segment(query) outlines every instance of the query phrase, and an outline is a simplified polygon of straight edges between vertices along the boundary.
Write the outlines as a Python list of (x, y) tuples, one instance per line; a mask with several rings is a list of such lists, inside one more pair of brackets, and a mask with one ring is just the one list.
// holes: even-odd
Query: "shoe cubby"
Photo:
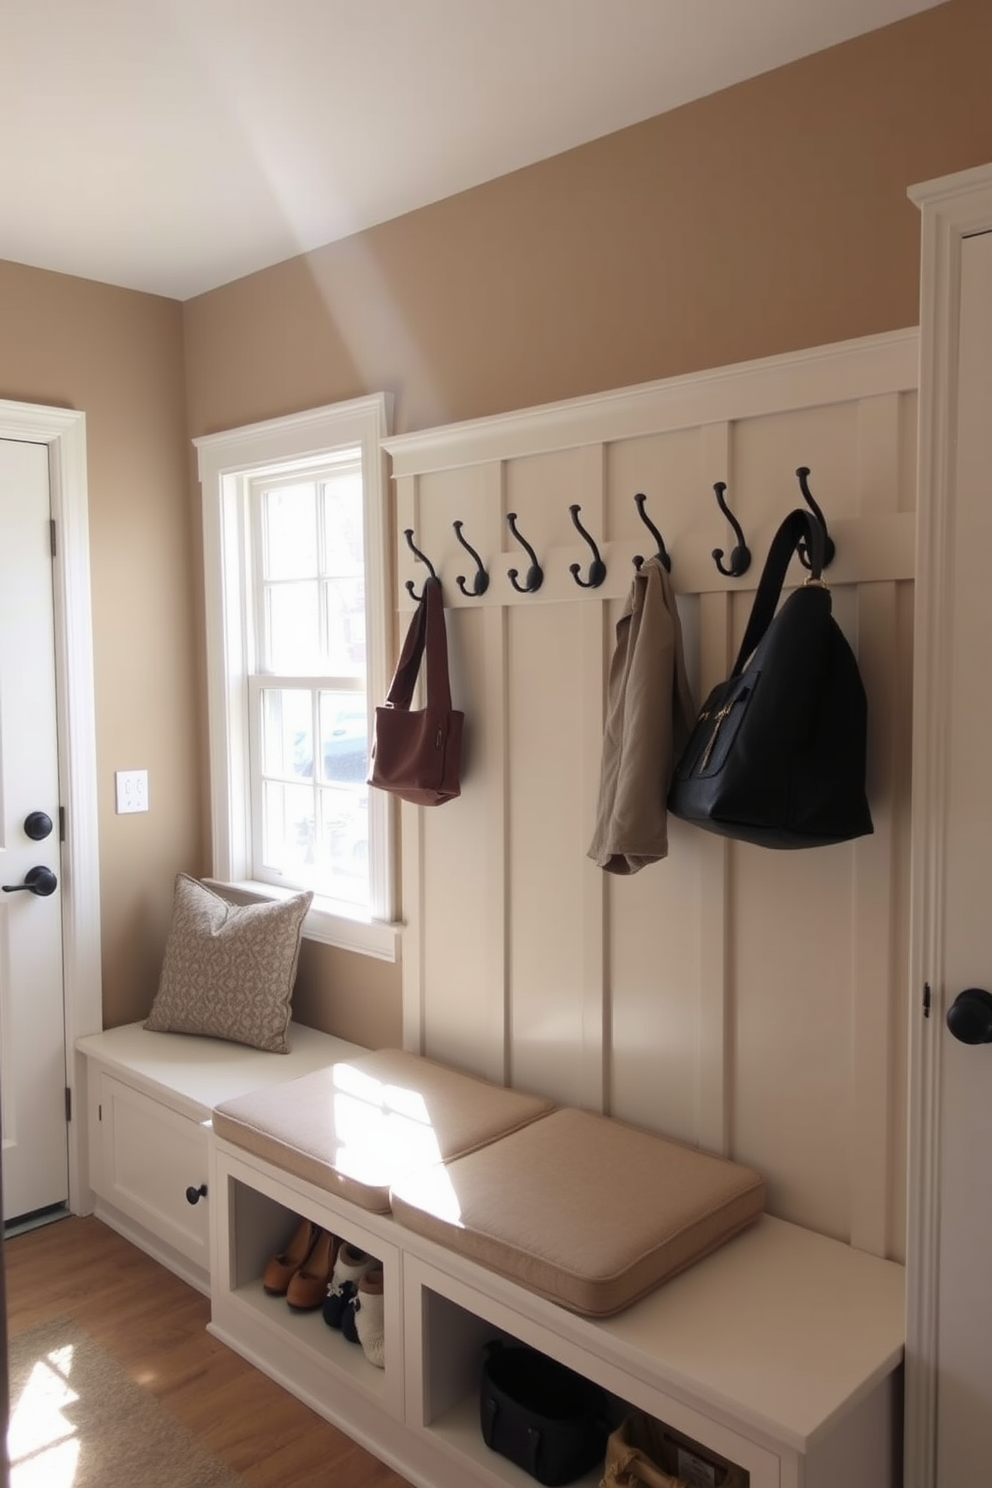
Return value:
[[(321, 1412), (344, 1392), (365, 1401), (374, 1410), (402, 1417), (404, 1407), (402, 1315), (399, 1303), (399, 1254), (380, 1231), (363, 1223), (362, 1210), (335, 1205), (331, 1197), (315, 1190), (291, 1191), (281, 1181), (235, 1161), (227, 1172), (215, 1176), (214, 1278), (211, 1330)], [(370, 1363), (361, 1344), (325, 1322), (321, 1310), (301, 1311), (290, 1307), (285, 1298), (265, 1292), (262, 1279), (268, 1259), (283, 1250), (304, 1217), (356, 1248), (376, 1257), (383, 1269), (384, 1327), (384, 1368)]]

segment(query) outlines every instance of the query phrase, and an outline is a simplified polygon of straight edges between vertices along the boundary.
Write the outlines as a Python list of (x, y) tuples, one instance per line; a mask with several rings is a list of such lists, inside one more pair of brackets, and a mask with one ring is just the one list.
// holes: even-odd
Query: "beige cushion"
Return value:
[(764, 1200), (763, 1179), (750, 1169), (612, 1119), (577, 1109), (559, 1109), (491, 1146), (423, 1172), (408, 1175), (392, 1186), (392, 1209), (396, 1221), (575, 1312), (594, 1317), (615, 1314), (728, 1239), (760, 1214)]
[(515, 1092), (402, 1050), (380, 1050), (219, 1105), (213, 1113), (214, 1132), (271, 1164), (372, 1211), (388, 1213), (390, 1186), (405, 1175), (471, 1151), (532, 1121), (553, 1108), (548, 1100)]
[(154, 1031), (210, 1036), (277, 1053), (288, 1053), (287, 1035), (303, 922), (313, 895), (305, 892), (283, 901), (233, 905), (190, 876), (180, 873), (175, 880), (173, 912), (158, 989), (144, 1028)]

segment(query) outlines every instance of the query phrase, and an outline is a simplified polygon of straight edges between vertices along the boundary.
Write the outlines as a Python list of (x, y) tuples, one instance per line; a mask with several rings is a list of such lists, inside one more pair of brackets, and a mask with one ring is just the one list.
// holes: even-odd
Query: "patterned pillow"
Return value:
[(145, 1028), (154, 1031), (204, 1035), (279, 1053), (288, 1053), (287, 1037), (303, 922), (313, 896), (307, 891), (288, 900), (233, 905), (192, 877), (181, 873), (176, 877), (172, 922), (167, 940), (159, 985)]

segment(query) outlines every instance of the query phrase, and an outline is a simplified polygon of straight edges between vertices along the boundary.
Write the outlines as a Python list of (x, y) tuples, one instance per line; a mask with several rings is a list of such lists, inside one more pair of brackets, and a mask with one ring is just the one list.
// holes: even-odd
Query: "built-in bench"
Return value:
[[(525, 1276), (502, 1274), (455, 1241), (460, 1218), (420, 1184), (427, 1173), (468, 1174), (461, 1194), (492, 1192), (486, 1168), (501, 1147), (477, 1127), (467, 1142), (453, 1127), (430, 1156), (450, 1159), (447, 1169), (413, 1165), (390, 1186), (390, 1208), (364, 1206), (314, 1163), (325, 1113), (295, 1103), (303, 1087), (346, 1096), (325, 1067), (338, 1064), (367, 1077), (378, 1057), (305, 1030), (289, 1056), (258, 1055), (207, 1041), (146, 1033), (136, 1027), (81, 1042), (98, 1089), (128, 1121), (139, 1096), (158, 1109), (143, 1112), (162, 1153), (181, 1132), (171, 1117), (194, 1124), (207, 1152), (212, 1331), (413, 1481), (435, 1488), (519, 1486), (532, 1481), (482, 1443), (478, 1417), (478, 1371), (483, 1345), (494, 1336), (529, 1343), (604, 1386), (621, 1406), (645, 1410), (747, 1471), (753, 1488), (892, 1488), (898, 1482), (897, 1449), (903, 1328), (902, 1268), (765, 1214), (707, 1256), (610, 1317), (583, 1316)], [(284, 1246), (302, 1215), (379, 1258), (385, 1276), (385, 1359), (381, 1370), (315, 1313), (299, 1314), (264, 1292), (260, 1281), (267, 1259)], [(508, 1091), (509, 1141), (554, 1145), (557, 1111), (521, 1107)], [(94, 1183), (111, 1222), (128, 1213), (104, 1134)], [(618, 1218), (590, 1173), (586, 1233)], [(167, 1161), (183, 1197), (160, 1207), (190, 1211), (182, 1162)], [(157, 1199), (132, 1234), (155, 1239)], [(494, 1227), (472, 1199), (464, 1228)], [(640, 1185), (627, 1183), (632, 1218), (654, 1174)], [(265, 1112), (298, 1112), (275, 1132)], [(302, 1071), (285, 1060), (316, 1058), (321, 1048), (325, 1059)], [(169, 1263), (175, 1236), (151, 1250)], [(168, 1058), (148, 1042), (169, 1039)], [(269, 1077), (252, 1085), (260, 1058)], [(406, 1111), (417, 1114), (408, 1081)], [(570, 1124), (590, 1113), (565, 1113)]]

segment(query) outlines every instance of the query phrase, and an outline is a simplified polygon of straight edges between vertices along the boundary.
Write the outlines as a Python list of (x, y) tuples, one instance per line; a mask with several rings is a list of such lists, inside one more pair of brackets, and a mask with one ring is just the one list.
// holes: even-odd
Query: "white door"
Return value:
[[(957, 423), (957, 492), (953, 532), (954, 573), (951, 652), (953, 715), (949, 736), (945, 898), (945, 945), (940, 1059), (941, 1121), (938, 1354), (937, 1484), (943, 1488), (992, 1480), (992, 1043), (962, 1043), (948, 1031), (946, 1016), (968, 1022), (957, 1030), (971, 1036), (983, 1033), (983, 1017), (992, 1038), (992, 779), (988, 770), (992, 746), (992, 585), (988, 566), (992, 553), (992, 233), (966, 238), (961, 251), (960, 388)], [(972, 998), (970, 1019), (958, 995), (970, 987), (989, 992), (989, 1000)]]
[(992, 502), (992, 170), (977, 170), (911, 191), (923, 211), (923, 296), (921, 310), (921, 463), (914, 761), (914, 994), (919, 998), (912, 1033), (906, 1445), (906, 1488), (968, 1488), (992, 1481), (992, 1041), (992, 974)]
[(5, 1221), (68, 1201), (68, 1179), (60, 841), (54, 623), (48, 447), (0, 439), (0, 886), (0, 1115), (3, 1144), (3, 1212)]

